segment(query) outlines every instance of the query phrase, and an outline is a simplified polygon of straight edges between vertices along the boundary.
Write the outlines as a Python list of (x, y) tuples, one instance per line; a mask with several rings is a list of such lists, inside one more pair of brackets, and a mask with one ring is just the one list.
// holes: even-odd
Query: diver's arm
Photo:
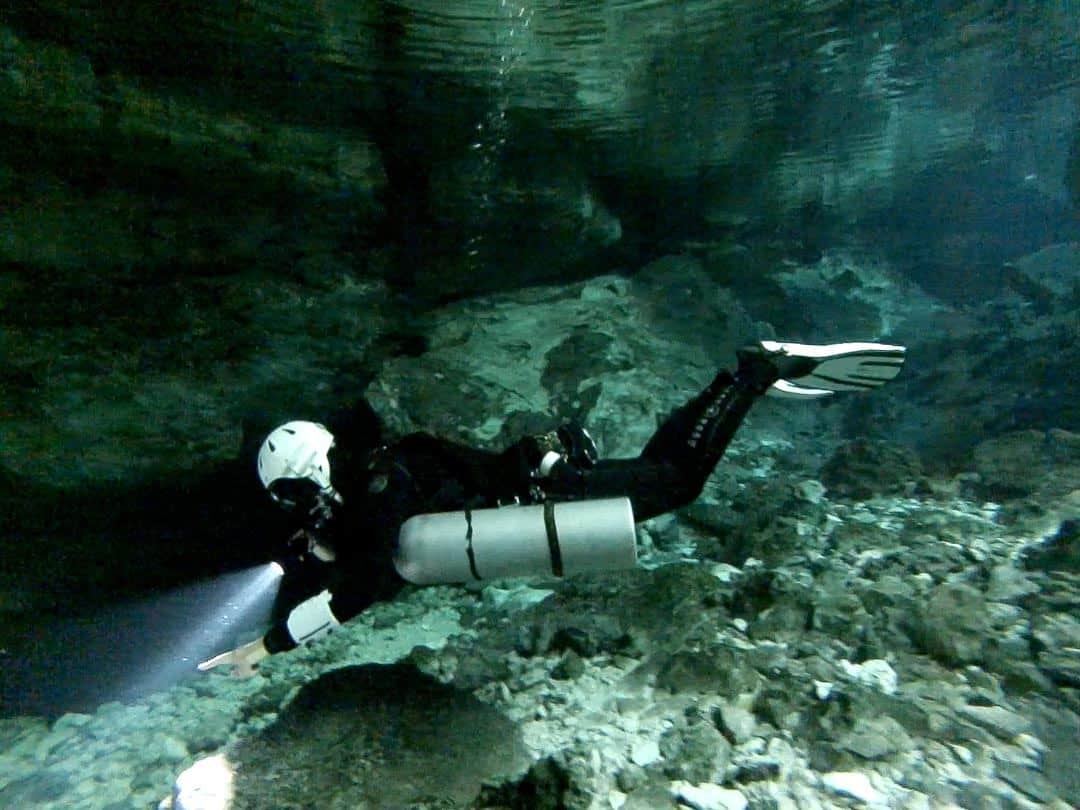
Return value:
[(221, 666), (232, 667), (234, 677), (251, 677), (262, 660), (275, 653), (293, 649), (303, 642), (316, 640), (329, 632), (340, 623), (329, 609), (330, 596), (328, 591), (324, 591), (304, 601), (291, 611), (288, 617), (274, 626), (266, 635), (233, 650), (221, 654), (199, 664), (197, 669), (205, 671)]
[(219, 666), (231, 666), (236, 677), (249, 677), (254, 674), (260, 661), (273, 654), (294, 649), (301, 644), (316, 641), (356, 614), (339, 608), (337, 615), (331, 609), (332, 596), (327, 589), (302, 602), (291, 611), (286, 618), (275, 625), (261, 638), (198, 664), (199, 671), (207, 671)]
[(197, 665), (200, 671), (206, 671), (221, 666), (231, 666), (235, 677), (251, 677), (257, 668), (259, 662), (270, 655), (264, 643), (264, 638), (259, 638), (240, 647), (214, 657)]
[(331, 608), (332, 595), (329, 590), (324, 590), (318, 594), (302, 602), (293, 609), (284, 620), (277, 623), (262, 639), (268, 653), (272, 654), (293, 649), (301, 644), (315, 641), (325, 636), (351, 616), (337, 615)]
[(355, 593), (349, 590), (334, 595), (330, 590), (324, 590), (318, 594), (300, 603), (288, 614), (287, 618), (279, 622), (260, 640), (269, 655), (294, 649), (301, 644), (317, 641), (345, 622), (350, 620), (376, 601), (365, 593)]

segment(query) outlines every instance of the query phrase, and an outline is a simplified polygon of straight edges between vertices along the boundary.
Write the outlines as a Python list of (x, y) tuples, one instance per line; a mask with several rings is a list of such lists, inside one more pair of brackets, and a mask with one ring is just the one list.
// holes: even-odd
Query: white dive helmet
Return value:
[(269, 490), (272, 484), (279, 479), (305, 479), (313, 482), (322, 490), (332, 492), (328, 452), (334, 443), (334, 437), (322, 424), (306, 421), (292, 421), (275, 428), (265, 439), (259, 451), (257, 462), (258, 473), (263, 486)]

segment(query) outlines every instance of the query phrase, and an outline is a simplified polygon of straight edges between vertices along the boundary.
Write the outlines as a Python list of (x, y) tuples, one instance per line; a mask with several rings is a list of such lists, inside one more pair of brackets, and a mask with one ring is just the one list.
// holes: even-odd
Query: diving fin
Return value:
[(818, 399), (832, 395), (835, 391), (800, 386), (786, 380), (780, 379), (766, 390), (766, 395), (775, 398), (808, 399)]
[(882, 386), (899, 374), (905, 359), (906, 348), (902, 346), (860, 342), (820, 345), (762, 341), (761, 345), (779, 370), (781, 378), (766, 391), (767, 395), (786, 398), (814, 399), (824, 397), (838, 391), (864, 391)]

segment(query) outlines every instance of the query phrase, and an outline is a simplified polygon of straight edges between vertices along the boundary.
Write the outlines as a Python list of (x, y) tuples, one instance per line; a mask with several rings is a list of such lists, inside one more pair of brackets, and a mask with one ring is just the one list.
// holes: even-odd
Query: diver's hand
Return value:
[(201, 671), (206, 671), (221, 666), (231, 666), (233, 670), (233, 676), (243, 678), (252, 677), (255, 673), (259, 662), (270, 655), (263, 642), (262, 637), (240, 647), (216, 656), (199, 664), (197, 668)]

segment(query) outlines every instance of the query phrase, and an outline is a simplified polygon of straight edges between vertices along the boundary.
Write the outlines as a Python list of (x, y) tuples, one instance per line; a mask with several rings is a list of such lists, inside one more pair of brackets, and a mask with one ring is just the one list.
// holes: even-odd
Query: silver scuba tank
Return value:
[(503, 577), (543, 575), (565, 576), (581, 572), (632, 568), (637, 562), (633, 512), (628, 497), (553, 503), (416, 515), (402, 524), (394, 559), (395, 568), (404, 579), (417, 585), (457, 583)]

